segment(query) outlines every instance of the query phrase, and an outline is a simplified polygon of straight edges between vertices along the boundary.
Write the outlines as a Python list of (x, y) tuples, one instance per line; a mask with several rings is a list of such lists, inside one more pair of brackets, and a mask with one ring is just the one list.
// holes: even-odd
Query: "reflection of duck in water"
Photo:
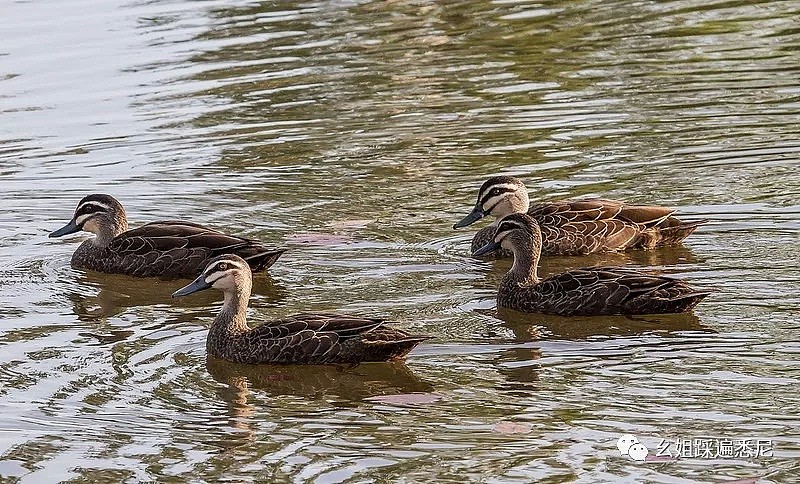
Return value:
[[(235, 363), (207, 356), (206, 367), (213, 379), (226, 386), (218, 388), (218, 395), (227, 404), (230, 426), (237, 431), (226, 434), (224, 439), (215, 443), (226, 449), (232, 450), (251, 443), (255, 435), (255, 427), (252, 420), (255, 413), (263, 424), (264, 409), (258, 409), (253, 402), (257, 400), (260, 393), (266, 393), (268, 397), (295, 396), (314, 401), (324, 400), (326, 404), (341, 408), (357, 407), (370, 398), (390, 397), (401, 400), (418, 398), (426, 396), (433, 398), (433, 386), (416, 377), (402, 361), (383, 363), (365, 363), (357, 366), (333, 365), (256, 365)], [(251, 401), (251, 389), (257, 397)]]
[[(500, 219), (508, 215), (517, 213), (528, 214), (539, 224), (542, 234), (542, 255), (583, 255), (597, 252), (649, 248), (678, 244), (707, 220), (683, 222), (673, 216), (674, 209), (659, 206), (629, 205), (619, 201), (603, 199), (567, 200), (537, 204), (531, 207), (526, 187), (519, 179), (508, 176), (498, 176), (489, 179), (480, 188), (477, 203), (471, 213), (454, 225), (454, 228), (465, 227), (490, 214), (496, 217), (496, 221), (478, 232), (472, 240), (472, 253), (491, 242)], [(510, 252), (500, 250), (495, 256), (510, 257)]]
[(574, 316), (625, 314), (653, 314), (674, 313), (688, 311), (708, 295), (709, 291), (701, 291), (680, 280), (622, 267), (592, 267), (572, 270), (541, 280), (537, 275), (542, 242), (541, 232), (535, 220), (525, 214), (513, 214), (502, 219), (496, 229), (493, 240), (473, 254), (480, 255), (502, 248), (512, 251), (515, 263), (501, 281), (497, 296), (498, 306), (528, 312)]
[(246, 323), (246, 313), (251, 291), (251, 272), (246, 262), (237, 256), (230, 254), (212, 259), (202, 273), (190, 284), (174, 293), (174, 297), (186, 295), (212, 287), (222, 290), (224, 294), (224, 303), (220, 312), (211, 325), (207, 339), (207, 352), (211, 356), (239, 363), (275, 363), (308, 364), (354, 363), (373, 361), (386, 361), (402, 358), (427, 337), (414, 335), (389, 327), (384, 320), (332, 314), (300, 314), (269, 322), (252, 329)]
[(210, 259), (221, 254), (231, 253), (241, 256), (251, 265), (253, 271), (267, 270), (286, 249), (270, 249), (260, 242), (226, 234), (195, 223), (176, 221), (163, 221), (150, 223), (129, 231), (125, 210), (112, 195), (94, 194), (85, 197), (79, 202), (72, 219), (67, 225), (51, 233), (49, 237), (59, 237), (80, 231), (93, 232), (97, 237), (83, 242), (72, 256), (72, 266), (107, 273), (117, 273), (140, 277), (157, 276), (171, 278), (191, 278), (202, 270)]
[(500, 391), (509, 392), (513, 395), (520, 396), (529, 396), (531, 391), (538, 389), (540, 384), (540, 371), (541, 365), (539, 361), (542, 357), (541, 348), (525, 345), (525, 347), (513, 347), (502, 350), (494, 361), (494, 366), (500, 374), (504, 375), (505, 380), (495, 384), (495, 388)]
[(385, 363), (365, 363), (354, 367), (339, 365), (254, 365), (235, 363), (212, 357), (207, 357), (206, 368), (215, 380), (235, 388), (246, 394), (248, 388), (263, 390), (272, 396), (285, 395), (303, 396), (311, 399), (337, 397), (340, 401), (357, 403), (369, 398), (378, 396), (429, 392), (433, 390), (432, 386), (416, 377), (410, 369), (401, 361)]
[(698, 331), (711, 332), (712, 330), (702, 324), (701, 320), (692, 313), (680, 313), (640, 316), (622, 316), (618, 315), (585, 317), (576, 322), (576, 317), (527, 313), (505, 308), (498, 308), (494, 316), (502, 320), (509, 329), (514, 333), (516, 341), (524, 342), (554, 339), (578, 340), (596, 336), (626, 336), (650, 333), (671, 333), (683, 331)]

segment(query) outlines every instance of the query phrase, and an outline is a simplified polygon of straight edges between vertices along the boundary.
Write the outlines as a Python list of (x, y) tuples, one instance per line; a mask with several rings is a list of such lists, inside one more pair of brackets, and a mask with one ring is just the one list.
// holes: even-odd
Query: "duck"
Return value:
[[(572, 199), (541, 203), (531, 206), (527, 189), (521, 180), (511, 176), (496, 176), (487, 180), (480, 188), (476, 205), (468, 215), (454, 225), (454, 229), (468, 226), (490, 214), (495, 217), (495, 222), (477, 232), (472, 240), (471, 249), (473, 253), (491, 241), (501, 218), (514, 213), (526, 213), (536, 220), (542, 233), (542, 255), (585, 255), (606, 251), (623, 251), (629, 249), (647, 249), (680, 243), (708, 220), (682, 221), (673, 216), (675, 209), (651, 205), (630, 205), (620, 201), (599, 198), (578, 200)], [(509, 251), (501, 250), (494, 253), (494, 257), (511, 257)]]
[(223, 306), (211, 324), (206, 342), (207, 354), (214, 358), (242, 364), (355, 364), (365, 362), (382, 362), (401, 359), (428, 336), (415, 335), (390, 327), (388, 322), (382, 319), (327, 313), (302, 313), (267, 322), (253, 328), (248, 327), (246, 316), (252, 285), (252, 275), (248, 264), (234, 253), (214, 257), (194, 281), (173, 293), (171, 297), (181, 297), (210, 288), (222, 290), (224, 298)]
[(503, 248), (511, 252), (513, 256), (513, 268), (502, 278), (497, 295), (498, 307), (527, 312), (571, 316), (662, 314), (688, 312), (711, 292), (695, 289), (683, 280), (643, 272), (632, 268), (620, 267), (592, 267), (575, 269), (543, 279), (538, 278), (537, 269), (543, 242), (539, 225), (533, 217), (523, 213), (515, 213), (502, 218), (495, 229), (492, 240), (472, 254), (478, 256)]
[(53, 238), (83, 231), (93, 233), (95, 237), (83, 242), (72, 255), (71, 267), (107, 273), (116, 273), (139, 277), (160, 277), (168, 279), (193, 278), (205, 267), (210, 259), (221, 254), (234, 253), (244, 258), (254, 271), (264, 271), (272, 265), (287, 249), (270, 249), (261, 242), (227, 234), (196, 223), (172, 220), (152, 222), (129, 231), (126, 213), (121, 203), (109, 194), (91, 194), (80, 200), (69, 223), (48, 235)]

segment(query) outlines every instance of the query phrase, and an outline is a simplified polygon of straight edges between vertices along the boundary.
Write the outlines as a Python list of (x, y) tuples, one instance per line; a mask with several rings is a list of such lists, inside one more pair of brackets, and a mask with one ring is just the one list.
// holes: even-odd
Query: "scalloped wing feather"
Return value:
[(403, 356), (425, 338), (413, 336), (401, 331), (385, 327), (383, 320), (322, 313), (318, 314), (300, 314), (266, 323), (238, 336), (233, 337), (219, 348), (217, 343), (209, 340), (210, 351), (216, 356), (235, 361), (247, 363), (324, 363), (374, 361), (382, 361)]
[(224, 253), (234, 253), (247, 260), (254, 272), (263, 270), (271, 266), (284, 251), (283, 249), (270, 250), (260, 242), (225, 234), (199, 224), (175, 221), (151, 222), (150, 223), (123, 233), (116, 237), (109, 245), (107, 252), (113, 256), (106, 262), (98, 261), (91, 267), (108, 272), (120, 272), (137, 276), (195, 277), (202, 269), (205, 263), (211, 258)]
[(683, 281), (663, 276), (647, 274), (630, 269), (615, 267), (596, 267), (572, 270), (543, 280), (532, 286), (510, 286), (502, 283), (497, 299), (501, 306), (533, 312), (567, 315), (642, 314), (682, 312), (692, 307), (709, 293), (694, 289)]

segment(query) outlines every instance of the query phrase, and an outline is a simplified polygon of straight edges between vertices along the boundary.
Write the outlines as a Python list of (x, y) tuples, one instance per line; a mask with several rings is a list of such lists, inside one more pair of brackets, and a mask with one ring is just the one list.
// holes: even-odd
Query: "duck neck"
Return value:
[(250, 294), (250, 286), (238, 287), (233, 290), (224, 292), (224, 303), (220, 312), (214, 320), (211, 326), (209, 334), (209, 341), (220, 337), (238, 334), (250, 331), (246, 321), (246, 316)]
[(100, 230), (95, 233), (96, 235), (92, 242), (95, 246), (99, 247), (104, 248), (108, 247), (111, 242), (114, 238), (117, 235), (113, 229), (109, 227), (105, 227), (104, 230)]
[(513, 253), (514, 260), (513, 265), (506, 277), (512, 281), (524, 285), (531, 285), (539, 282), (538, 273), (538, 265), (540, 257), (541, 247), (541, 237), (533, 236), (535, 237), (526, 237), (521, 240), (514, 240), (511, 249)]
[(92, 223), (91, 221), (87, 223), (87, 227), (91, 224), (91, 228), (88, 230), (95, 234), (95, 238), (91, 240), (94, 245), (101, 248), (107, 248), (114, 238), (128, 229), (127, 220), (123, 217), (116, 217), (113, 221), (106, 219), (106, 223)]

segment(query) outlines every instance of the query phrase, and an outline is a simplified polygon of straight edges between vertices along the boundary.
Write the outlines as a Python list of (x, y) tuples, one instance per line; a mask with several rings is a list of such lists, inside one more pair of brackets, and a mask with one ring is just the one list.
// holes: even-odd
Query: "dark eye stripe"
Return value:
[(480, 204), (483, 205), (491, 198), (497, 196), (501, 194), (514, 192), (518, 189), (509, 187), (497, 187), (489, 190), (484, 197), (480, 200)]
[(529, 231), (528, 227), (524, 224), (520, 222), (516, 221), (504, 221), (499, 225), (497, 233), (502, 232), (520, 229), (527, 231)]
[(234, 263), (231, 261), (220, 261), (215, 264), (211, 269), (207, 271), (207, 274), (211, 274), (215, 272), (224, 272), (233, 269), (242, 269), (239, 265)]
[(105, 208), (95, 204), (90, 203), (86, 203), (80, 207), (78, 215), (90, 214), (105, 210)]

